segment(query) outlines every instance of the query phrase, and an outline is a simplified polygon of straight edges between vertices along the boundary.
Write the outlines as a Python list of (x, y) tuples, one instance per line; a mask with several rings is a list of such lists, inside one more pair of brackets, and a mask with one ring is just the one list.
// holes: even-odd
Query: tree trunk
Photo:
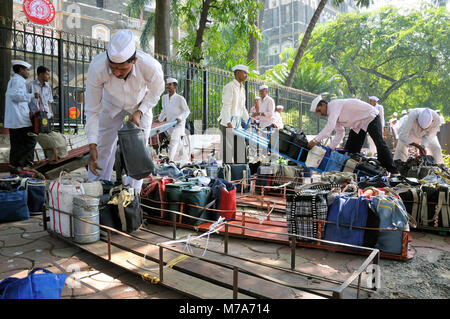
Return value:
[(170, 7), (170, 0), (156, 0), (155, 19), (155, 35), (154, 39), (155, 43), (155, 53), (160, 54), (167, 56), (170, 56), (170, 17), (169, 13)]
[[(247, 56), (247, 61), (254, 61), (255, 67), (257, 69), (258, 69), (259, 63), (259, 40), (251, 34), (249, 34), (249, 45), (250, 47)], [(262, 23), (262, 18), (264, 10), (264, 5), (258, 12), (255, 17), (254, 21), (249, 21), (251, 25), (252, 24), (255, 23), (256, 20), (256, 25), (260, 30)], [(259, 0), (260, 3), (263, 0)]]
[(7, 87), (7, 84), (10, 78), (11, 72), (11, 51), (10, 49), (11, 45), (10, 41), (11, 41), (13, 17), (13, 0), (0, 1), (0, 11), (3, 18), (0, 19), (0, 134), (3, 129), (4, 125), (5, 99), (5, 95)]
[(320, 16), (320, 15), (328, 1), (329, 0), (321, 0), (310, 21), (299, 48), (296, 55), (293, 65), (291, 69), (288, 77), (286, 81), (285, 86), (291, 87), (293, 83), (294, 78), (303, 55), (310, 38), (313, 30)]
[[(196, 32), (196, 38), (193, 49), (191, 53), (191, 57), (189, 61), (193, 63), (199, 64), (203, 58), (202, 53), (202, 47), (204, 31), (205, 31), (210, 7), (215, 0), (204, 0), (203, 2), (202, 11), (200, 17), (199, 26)], [(184, 94), (184, 96), (189, 106), (190, 98), (190, 88), (192, 79), (196, 73), (195, 68), (187, 68), (186, 84)]]
[(202, 11), (200, 16), (199, 27), (197, 30), (196, 34), (196, 38), (191, 57), (190, 61), (195, 63), (199, 63), (202, 59), (202, 49), (203, 37), (206, 26), (208, 16), (211, 3), (214, 1), (212, 0), (204, 0), (203, 3)]

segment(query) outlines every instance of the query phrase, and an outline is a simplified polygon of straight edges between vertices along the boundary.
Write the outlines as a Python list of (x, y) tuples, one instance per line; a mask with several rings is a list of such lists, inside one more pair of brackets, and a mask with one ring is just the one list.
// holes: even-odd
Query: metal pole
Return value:
[(296, 248), (296, 238), (295, 236), (291, 236), (291, 269), (294, 270), (296, 266), (295, 264)]
[(204, 71), (203, 69), (203, 92), (202, 115), (203, 113), (202, 120), (202, 132), (203, 134), (206, 130), (208, 125), (208, 80), (207, 82), (208, 72), (206, 68)]
[(160, 282), (163, 282), (163, 248), (161, 245), (159, 248), (159, 272)]
[(107, 230), (108, 240), (108, 260), (111, 260), (111, 233), (109, 229)]
[(224, 253), (227, 254), (228, 254), (228, 246), (229, 238), (228, 227), (228, 223), (226, 223), (225, 226), (224, 244)]
[(63, 50), (64, 46), (63, 41), (63, 35), (61, 32), (58, 41), (58, 82), (59, 80), (58, 87), (58, 91), (59, 113), (60, 117), (59, 121), (60, 129), (60, 133), (64, 134), (64, 90), (63, 85), (64, 87), (63, 72), (64, 67), (63, 63), (64, 59), (63, 58)]
[(238, 269), (237, 267), (233, 267), (233, 299), (237, 299), (238, 297)]

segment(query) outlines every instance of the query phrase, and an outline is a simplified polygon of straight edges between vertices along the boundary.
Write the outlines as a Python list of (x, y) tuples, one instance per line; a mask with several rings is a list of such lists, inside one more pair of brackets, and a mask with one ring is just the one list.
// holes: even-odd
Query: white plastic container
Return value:
[(312, 168), (318, 168), (323, 158), (326, 153), (325, 149), (318, 146), (314, 146), (308, 153), (306, 163), (305, 161), (306, 166)]
[(73, 197), (84, 194), (84, 190), (82, 184), (72, 179), (62, 179), (61, 176), (58, 180), (50, 181), (49, 182), (47, 194), (48, 194), (48, 205), (49, 207), (47, 213), (50, 218), (48, 229), (49, 229), (65, 237), (72, 237), (74, 232), (73, 221), (72, 217), (73, 211)]

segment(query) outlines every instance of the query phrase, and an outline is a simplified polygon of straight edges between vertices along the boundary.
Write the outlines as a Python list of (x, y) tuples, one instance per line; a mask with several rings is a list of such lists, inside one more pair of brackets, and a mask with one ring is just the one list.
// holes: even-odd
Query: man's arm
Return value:
[(233, 91), (231, 86), (229, 85), (225, 85), (222, 92), (222, 121), (228, 124), (226, 125), (231, 128), (232, 127), (231, 122), (231, 111), (233, 96)]
[(339, 144), (342, 140), (345, 135), (345, 129), (342, 125), (338, 125), (335, 129), (336, 130), (336, 134), (329, 146), (330, 148), (334, 150)]
[(21, 102), (30, 102), (32, 98), (35, 95), (32, 93), (28, 93), (28, 89), (26, 83), (25, 83), (21, 81), (20, 82), (15, 79), (13, 79), (13, 83), (12, 81), (9, 91), (8, 89), (8, 94), (14, 102), (18, 103)]
[(158, 102), (162, 93), (164, 92), (165, 88), (164, 74), (160, 63), (155, 59), (144, 61), (146, 70), (143, 72), (147, 87), (147, 91), (138, 109), (140, 111), (144, 114), (154, 107)]
[(182, 112), (179, 117), (181, 121), (186, 120), (190, 114), (190, 110), (184, 97), (180, 96), (181, 102), (181, 106), (183, 111)]

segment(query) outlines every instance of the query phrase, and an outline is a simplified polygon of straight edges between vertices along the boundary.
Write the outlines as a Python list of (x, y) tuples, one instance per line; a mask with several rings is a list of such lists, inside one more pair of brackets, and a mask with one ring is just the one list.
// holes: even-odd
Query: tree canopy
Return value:
[(363, 13), (351, 13), (342, 15), (334, 21), (317, 27), (313, 33), (307, 52), (318, 62), (330, 67), (343, 78), (340, 85), (345, 95), (358, 97), (364, 100), (370, 95), (376, 95), (387, 110), (387, 114), (404, 109), (419, 107), (428, 107), (441, 110), (446, 116), (450, 115), (450, 106), (448, 102), (448, 95), (450, 63), (448, 59), (450, 47), (449, 14), (445, 8), (436, 8), (429, 6), (424, 6), (419, 10), (402, 11), (392, 7), (385, 7), (375, 11)]

